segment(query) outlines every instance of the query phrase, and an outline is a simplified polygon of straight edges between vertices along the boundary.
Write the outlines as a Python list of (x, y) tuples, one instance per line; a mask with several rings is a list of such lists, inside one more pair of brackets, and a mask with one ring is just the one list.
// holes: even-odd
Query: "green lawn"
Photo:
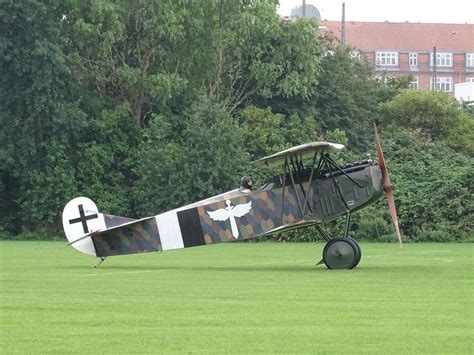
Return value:
[(65, 246), (66, 242), (20, 242), (4, 241), (0, 243), (1, 269), (1, 329), (0, 351), (4, 354), (17, 353), (186, 353), (190, 352), (237, 353), (277, 352), (282, 353), (417, 353), (472, 354), (474, 329), (473, 244), (407, 244), (402, 251), (394, 244), (362, 244), (362, 261), (355, 270), (331, 270), (314, 266), (322, 252), (323, 244), (293, 244), (261, 243), (227, 244), (158, 253), (109, 258), (100, 268), (92, 269), (95, 259)]

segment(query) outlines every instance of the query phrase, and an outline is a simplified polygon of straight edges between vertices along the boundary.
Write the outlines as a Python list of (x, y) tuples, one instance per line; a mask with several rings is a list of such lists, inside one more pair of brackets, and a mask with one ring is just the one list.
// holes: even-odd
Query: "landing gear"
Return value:
[(356, 267), (360, 261), (362, 256), (361, 249), (357, 241), (354, 239), (348, 236), (346, 238), (351, 240), (355, 245), (358, 251), (358, 257), (356, 261), (356, 262), (353, 267)]
[(99, 257), (100, 259), (97, 264), (92, 266), (93, 268), (97, 268), (98, 267), (105, 261), (106, 257)]
[(332, 239), (318, 224), (316, 228), (323, 238), (325, 238), (327, 242), (323, 251), (323, 258), (317, 265), (325, 264), (330, 269), (351, 269), (357, 266), (361, 258), (361, 250), (356, 240), (348, 236), (349, 226), (349, 215), (347, 213), (344, 234), (345, 236)]
[(326, 245), (323, 251), (323, 260), (326, 265), (329, 269), (351, 269), (355, 267), (359, 262), (361, 258), (361, 251), (359, 246), (357, 242), (353, 239), (349, 237), (343, 237), (341, 238), (335, 238), (330, 240)]
[(350, 215), (348, 211), (346, 215), (344, 233), (343, 237), (332, 238), (318, 225), (315, 227), (322, 237), (326, 239), (327, 243), (324, 248), (323, 253), (323, 259), (316, 265), (325, 264), (330, 269), (351, 269), (357, 266), (361, 258), (361, 250), (356, 240), (348, 236), (349, 230)]

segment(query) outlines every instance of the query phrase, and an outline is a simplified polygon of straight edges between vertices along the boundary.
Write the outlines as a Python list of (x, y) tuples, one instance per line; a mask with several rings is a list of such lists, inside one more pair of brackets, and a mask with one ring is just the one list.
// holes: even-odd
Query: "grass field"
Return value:
[(394, 244), (361, 244), (363, 255), (360, 265), (354, 270), (333, 270), (314, 266), (322, 252), (323, 244), (291, 244), (261, 243), (227, 244), (158, 253), (110, 258), (98, 269), (90, 268), (95, 259), (65, 246), (66, 242), (20, 242), (4, 241), (0, 243), (1, 259), (1, 353), (225, 353), (405, 353), (472, 354), (474, 329), (473, 244), (407, 244), (402, 251)]

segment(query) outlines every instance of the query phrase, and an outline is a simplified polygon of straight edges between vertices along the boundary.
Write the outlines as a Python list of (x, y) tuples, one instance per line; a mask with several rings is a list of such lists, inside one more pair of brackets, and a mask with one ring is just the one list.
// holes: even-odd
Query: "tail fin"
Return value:
[[(67, 203), (63, 210), (62, 216), (63, 230), (70, 244), (75, 241), (92, 232), (106, 229), (106, 225), (104, 215), (98, 212), (97, 207), (93, 201), (85, 197), (77, 197)], [(84, 253), (96, 256), (95, 249), (91, 238), (86, 238), (76, 243), (72, 244), (74, 248)]]

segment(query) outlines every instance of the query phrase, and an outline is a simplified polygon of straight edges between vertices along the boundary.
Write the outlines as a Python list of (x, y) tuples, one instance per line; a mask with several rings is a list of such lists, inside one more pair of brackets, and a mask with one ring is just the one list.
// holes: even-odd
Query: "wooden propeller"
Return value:
[(377, 150), (378, 162), (381, 170), (383, 183), (383, 188), (386, 194), (389, 210), (393, 227), (398, 238), (400, 244), (400, 248), (403, 248), (398, 222), (396, 208), (393, 195), (392, 186), (389, 176), (387, 168), (385, 162), (376, 124), (374, 122), (375, 139)]

